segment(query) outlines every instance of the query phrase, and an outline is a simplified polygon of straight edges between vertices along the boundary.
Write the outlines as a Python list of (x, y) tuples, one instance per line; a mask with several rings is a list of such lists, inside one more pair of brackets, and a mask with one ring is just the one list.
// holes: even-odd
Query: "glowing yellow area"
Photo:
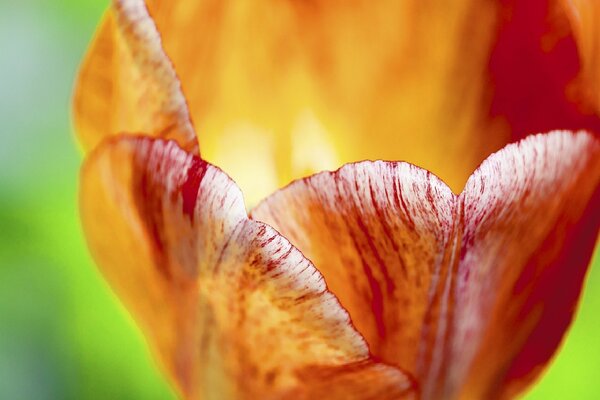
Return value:
[(162, 37), (165, 50), (173, 62), (182, 85), (199, 138), (202, 157), (222, 168), (240, 185), (250, 205), (293, 180), (324, 169), (336, 169), (345, 163), (367, 159), (405, 160), (431, 170), (447, 182), (456, 192), (460, 191), (467, 177), (484, 157), (503, 144), (505, 130), (501, 125), (490, 127), (487, 117), (489, 101), (486, 72), (490, 45), (494, 34), (495, 4), (477, 4), (478, 24), (470, 24), (473, 9), (471, 2), (452, 2), (452, 6), (428, 7), (428, 3), (388, 1), (244, 1), (228, 2), (207, 0), (202, 2), (173, 2), (149, 5)]
[[(432, 171), (459, 193), (467, 178), (484, 158), (505, 143), (508, 127), (500, 121), (489, 121), (489, 107), (492, 94), (487, 69), (498, 16), (497, 3), (476, 4), (477, 24), (473, 24), (474, 8), (471, 1), (458, 1), (434, 6), (428, 2), (385, 0), (376, 2), (364, 0), (301, 1), (275, 0), (226, 2), (219, 0), (161, 2), (148, 0), (146, 4), (160, 34), (161, 43), (178, 76), (200, 144), (202, 157), (223, 169), (241, 186), (250, 206), (292, 180), (326, 169), (336, 169), (345, 163), (368, 159), (400, 160), (410, 162)], [(133, 132), (162, 135), (161, 112), (171, 104), (158, 96), (150, 97), (156, 107), (148, 109), (148, 96), (138, 94), (138, 85), (127, 75), (131, 62), (112, 51), (115, 44), (119, 47), (118, 34), (107, 17), (92, 50), (93, 62), (84, 69), (86, 81), (105, 82), (107, 73), (116, 81), (102, 93), (95, 85), (85, 86), (84, 110), (76, 114), (88, 117), (96, 141), (108, 133)], [(125, 116), (140, 115), (159, 131), (149, 133), (137, 119), (105, 127), (97, 121), (110, 121), (123, 110), (133, 110)], [(111, 100), (117, 89), (135, 94), (115, 96), (126, 101), (124, 106)], [(86, 99), (100, 94), (104, 101), (95, 103)], [(158, 70), (156, 79), (165, 78)]]
[(247, 207), (254, 205), (261, 199), (259, 194), (271, 191), (277, 186), (277, 167), (274, 155), (276, 150), (272, 133), (249, 123), (235, 122), (224, 128), (221, 134), (206, 141), (206, 150), (214, 159), (219, 160), (218, 165), (231, 176), (244, 188)]
[(318, 171), (334, 169), (340, 165), (340, 162), (330, 134), (321, 124), (311, 112), (307, 110), (299, 116), (298, 120), (292, 131), (291, 164), (292, 174), (298, 176), (307, 176)]

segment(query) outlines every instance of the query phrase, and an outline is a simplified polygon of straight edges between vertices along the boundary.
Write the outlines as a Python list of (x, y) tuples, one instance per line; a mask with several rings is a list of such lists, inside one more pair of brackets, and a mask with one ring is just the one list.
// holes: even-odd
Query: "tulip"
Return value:
[[(81, 70), (75, 95), (75, 125), (87, 155), (81, 173), (80, 203), (84, 231), (94, 260), (137, 321), (163, 369), (183, 398), (477, 399), (514, 397), (535, 381), (556, 350), (573, 316), (600, 225), (600, 141), (590, 132), (598, 127), (597, 56), (595, 5), (587, 1), (541, 2), (455, 2), (453, 6), (414, 2), (313, 1), (213, 2), (115, 0), (103, 21)], [(423, 165), (445, 179), (407, 162), (365, 161), (348, 163), (335, 172), (312, 172), (367, 158), (405, 159)], [(529, 136), (490, 155), (469, 177), (468, 172), (487, 154), (507, 141), (539, 130), (553, 132)], [(243, 196), (262, 201), (248, 213)], [(295, 181), (265, 198), (270, 190), (301, 176)]]

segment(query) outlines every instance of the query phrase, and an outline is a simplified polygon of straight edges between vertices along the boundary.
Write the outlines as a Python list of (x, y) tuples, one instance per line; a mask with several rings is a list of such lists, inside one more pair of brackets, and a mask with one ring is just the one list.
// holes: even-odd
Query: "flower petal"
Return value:
[[(596, 133), (600, 132), (600, 104), (594, 104), (593, 98), (588, 93), (600, 84), (600, 76), (589, 74), (589, 61), (600, 54), (594, 49), (579, 52), (576, 40), (580, 34), (575, 19), (569, 17), (572, 13), (567, 0), (539, 0), (521, 1), (509, 0), (503, 2), (503, 9), (498, 18), (498, 34), (489, 56), (488, 79), (492, 98), (488, 119), (497, 125), (503, 125), (513, 141), (534, 133), (562, 129), (575, 131), (585, 129)], [(597, 36), (587, 29), (585, 41), (594, 41)], [(584, 17), (599, 23), (594, 15), (585, 13)]]
[[(215, 0), (197, 2), (148, 0), (147, 4), (161, 34), (166, 51), (172, 59), (183, 85), (193, 118), (197, 123), (204, 158), (229, 172), (253, 203), (292, 179), (339, 166), (346, 162), (368, 159), (400, 159), (418, 163), (443, 175), (453, 185), (460, 186), (485, 154), (501, 146), (506, 135), (490, 129), (487, 137), (478, 134), (489, 104), (486, 70), (489, 52), (496, 32), (494, 23), (499, 6), (492, 2), (452, 2), (442, 5), (434, 1), (300, 1), (226, 2)], [(255, 181), (269, 176), (269, 180), (257, 188)], [(257, 170), (247, 174), (248, 164)]]
[(452, 398), (462, 392), (466, 398), (491, 398), (514, 393), (534, 378), (554, 352), (571, 319), (598, 230), (599, 215), (591, 209), (598, 201), (589, 201), (600, 180), (600, 145), (590, 134), (555, 133), (536, 136), (506, 148), (488, 159), (470, 178), (463, 194), (456, 196), (440, 181), (426, 171), (405, 163), (369, 162), (348, 165), (336, 172), (319, 174), (296, 182), (274, 194), (252, 211), (253, 218), (270, 224), (297, 246), (318, 268), (369, 344), (370, 350), (376, 358), (398, 366), (415, 375), (422, 388), (424, 399)]
[(445, 184), (427, 171), (406, 163), (378, 162), (363, 162), (347, 165), (333, 173), (325, 172), (296, 182), (272, 195), (251, 212), (253, 218), (271, 224), (295, 245), (319, 268), (329, 287), (348, 311), (355, 326), (368, 342), (371, 353), (386, 362), (395, 364), (409, 371), (419, 379), (425, 358), (435, 344), (436, 334), (446, 324), (447, 314), (451, 311), (444, 307), (440, 295), (451, 272), (452, 253), (448, 250), (455, 235), (454, 216), (457, 199)]
[[(470, 178), (461, 196), (464, 210), (461, 257), (457, 272), (455, 308), (460, 311), (455, 320), (451, 348), (455, 359), (470, 360), (469, 344), (478, 339), (480, 344), (470, 370), (464, 394), (482, 398), (513, 396), (534, 380), (554, 353), (573, 317), (600, 226), (598, 207), (600, 203), (600, 142), (587, 133), (556, 132), (548, 135), (538, 135), (509, 146), (488, 158)], [(454, 368), (450, 380), (460, 378), (460, 368)]]
[(175, 140), (186, 150), (197, 153), (198, 147), (195, 131), (192, 126), (186, 102), (173, 66), (163, 50), (160, 37), (153, 22), (148, 13), (143, 0), (125, 1), (115, 0), (111, 9), (104, 18), (92, 46), (81, 68), (76, 85), (74, 97), (74, 120), (80, 141), (85, 150), (90, 150), (100, 143), (105, 136), (127, 132), (146, 132), (150, 135)]
[[(373, 159), (409, 160), (437, 173), (457, 192), (483, 158), (510, 140), (533, 133), (558, 129), (586, 129), (600, 131), (599, 108), (591, 106), (582, 93), (598, 87), (600, 80), (593, 72), (598, 54), (594, 45), (596, 18), (587, 13), (581, 24), (571, 17), (572, 29), (559, 0), (512, 1), (455, 1), (442, 4), (438, 1), (304, 1), (224, 2), (219, 0), (189, 1), (146, 1), (161, 34), (164, 47), (181, 79), (193, 119), (198, 123), (204, 158), (229, 171), (252, 204), (293, 179), (356, 160)], [(91, 54), (103, 53), (101, 44), (109, 39), (99, 39)], [(107, 30), (98, 37), (109, 37), (114, 34)], [(581, 51), (578, 55), (573, 29)]]
[(588, 99), (596, 111), (600, 110), (600, 5), (597, 1), (591, 0), (562, 0), (571, 24), (581, 57), (583, 80), (582, 86), (587, 93)]
[[(340, 398), (392, 398), (415, 395), (411, 381), (397, 369), (370, 360), (364, 340), (353, 328), (346, 312), (327, 288), (320, 273), (285, 239), (267, 225), (248, 219), (239, 188), (219, 169), (184, 151), (172, 141), (122, 136), (110, 140), (91, 153), (81, 172), (81, 211), (84, 229), (92, 254), (104, 274), (139, 323), (166, 370), (185, 398), (285, 398), (288, 393), (306, 397), (329, 389)], [(330, 384), (343, 386), (332, 388), (320, 380), (325, 376)]]

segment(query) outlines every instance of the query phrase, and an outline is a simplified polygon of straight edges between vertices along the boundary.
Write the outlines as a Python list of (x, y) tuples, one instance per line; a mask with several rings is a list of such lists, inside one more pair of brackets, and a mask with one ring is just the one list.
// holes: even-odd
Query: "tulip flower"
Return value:
[[(93, 258), (139, 324), (164, 371), (183, 398), (196, 399), (397, 399), (512, 398), (533, 383), (552, 357), (572, 319), (600, 226), (600, 142), (592, 132), (597, 126), (597, 42), (587, 35), (596, 31), (593, 2), (515, 2), (456, 2), (453, 6), (421, 2), (306, 1), (224, 2), (116, 0), (104, 20), (81, 70), (75, 97), (76, 128), (87, 155), (81, 173), (80, 203), (84, 230)], [(509, 140), (538, 130), (553, 132), (529, 136), (494, 153), (466, 178), (485, 152)], [(252, 204), (276, 185), (307, 175), (272, 193), (247, 213), (244, 197), (248, 191)], [(406, 159), (433, 169), (446, 180), (408, 162), (359, 161), (370, 158)], [(349, 161), (337, 171), (310, 173)]]

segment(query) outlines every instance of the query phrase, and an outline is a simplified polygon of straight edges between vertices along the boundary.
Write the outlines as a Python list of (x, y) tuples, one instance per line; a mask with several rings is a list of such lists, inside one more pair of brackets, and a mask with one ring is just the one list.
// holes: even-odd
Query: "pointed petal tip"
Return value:
[(177, 140), (181, 147), (194, 154), (198, 154), (199, 148), (186, 101), (174, 68), (162, 47), (161, 38), (143, 0), (128, 1), (115, 1), (104, 17), (78, 73), (73, 96), (73, 118), (75, 129), (84, 150), (88, 151), (100, 144), (104, 137), (123, 133), (142, 132), (150, 136)]

